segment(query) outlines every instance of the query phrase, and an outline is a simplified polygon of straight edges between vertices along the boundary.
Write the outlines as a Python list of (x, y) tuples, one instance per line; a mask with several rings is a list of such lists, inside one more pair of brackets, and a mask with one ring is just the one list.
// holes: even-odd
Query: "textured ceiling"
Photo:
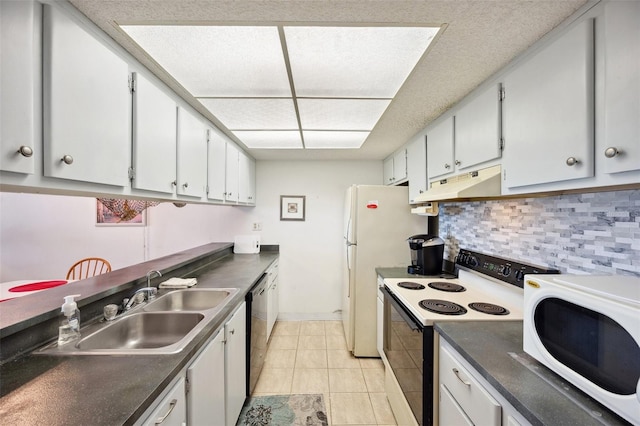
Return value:
[(219, 124), (213, 116), (131, 41), (117, 26), (127, 24), (235, 24), (288, 23), (339, 24), (343, 23), (376, 25), (395, 24), (446, 26), (400, 90), (360, 150), (246, 150), (257, 159), (346, 159), (381, 160), (408, 141), (428, 124), (582, 6), (588, 0), (422, 0), (418, 1), (384, 0), (345, 0), (341, 1), (229, 0), (68, 0), (77, 8), (106, 32), (205, 116)]

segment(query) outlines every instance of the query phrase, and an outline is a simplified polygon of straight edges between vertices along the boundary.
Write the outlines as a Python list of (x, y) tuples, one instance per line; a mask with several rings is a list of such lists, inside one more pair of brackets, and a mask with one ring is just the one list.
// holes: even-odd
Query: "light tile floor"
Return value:
[(384, 368), (381, 359), (365, 358), (356, 358), (347, 350), (341, 321), (278, 321), (273, 330), (264, 366), (254, 392), (254, 396), (311, 393), (320, 393), (324, 395), (324, 401), (328, 412), (329, 424), (334, 426), (351, 425), (397, 425), (384, 392)]

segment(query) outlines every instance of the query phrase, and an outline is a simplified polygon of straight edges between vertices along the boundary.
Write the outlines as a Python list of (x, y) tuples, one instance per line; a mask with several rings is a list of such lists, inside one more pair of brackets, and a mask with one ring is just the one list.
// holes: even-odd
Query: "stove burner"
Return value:
[(453, 283), (442, 281), (437, 281), (427, 284), (430, 288), (442, 291), (449, 292), (461, 292), (466, 291), (466, 288), (461, 285)]
[(420, 290), (425, 289), (425, 286), (421, 284), (414, 282), (410, 282), (406, 281), (404, 282), (399, 282), (397, 285), (402, 288), (413, 290)]
[(467, 311), (465, 308), (455, 303), (443, 300), (433, 299), (427, 299), (419, 302), (420, 307), (428, 311), (441, 314), (448, 315), (464, 315)]
[(509, 310), (501, 306), (483, 302), (474, 302), (467, 305), (470, 307), (470, 308), (479, 312), (488, 314), (493, 315), (507, 315), (510, 313)]

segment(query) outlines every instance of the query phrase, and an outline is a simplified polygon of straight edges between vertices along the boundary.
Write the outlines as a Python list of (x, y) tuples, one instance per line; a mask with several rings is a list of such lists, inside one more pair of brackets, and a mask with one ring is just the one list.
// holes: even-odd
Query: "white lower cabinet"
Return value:
[(268, 307), (267, 312), (267, 340), (270, 336), (278, 316), (279, 310), (279, 299), (278, 276), (278, 264), (276, 261), (267, 271), (268, 278), (267, 285), (267, 303)]
[(211, 340), (187, 369), (187, 381), (188, 385), (187, 402), (188, 424), (193, 426), (206, 425), (223, 425), (225, 421), (225, 351), (224, 332), (221, 331)]
[(502, 395), (459, 353), (447, 342), (440, 337), (438, 373), (439, 377), (439, 386), (438, 409), (439, 425), (443, 426), (460, 425), (507, 426), (528, 426), (532, 425), (513, 406), (506, 398)]
[(167, 393), (160, 397), (160, 400), (151, 413), (140, 425), (147, 426), (153, 426), (157, 425), (166, 426), (185, 426), (187, 423), (187, 408), (185, 392), (185, 380), (182, 375), (169, 389)]
[[(440, 396), (439, 409), (440, 423), (444, 425), (453, 424), (474, 424), (490, 426), (501, 426), (501, 406), (471, 375), (469, 371), (460, 364), (446, 348), (441, 345), (439, 352), (439, 367), (440, 389), (444, 388), (448, 392)], [(445, 420), (464, 419), (466, 416), (471, 422), (450, 423)], [(451, 411), (451, 406), (456, 407), (455, 413)], [(453, 417), (453, 419), (449, 419), (448, 416)]]
[(236, 423), (245, 401), (246, 395), (246, 303), (243, 302), (241, 306), (236, 310), (232, 317), (224, 326), (225, 344), (225, 408), (226, 416), (225, 424), (228, 426), (234, 426)]

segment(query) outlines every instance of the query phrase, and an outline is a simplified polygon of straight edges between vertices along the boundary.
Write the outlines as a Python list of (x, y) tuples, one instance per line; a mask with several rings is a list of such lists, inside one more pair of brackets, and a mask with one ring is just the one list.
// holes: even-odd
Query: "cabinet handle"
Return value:
[(457, 166), (461, 165), (461, 162), (459, 160), (455, 160), (455, 165)]
[(604, 152), (605, 157), (608, 158), (613, 158), (622, 153), (615, 147), (608, 147)]
[(452, 370), (460, 382), (461, 382), (465, 385), (470, 387), (471, 385), (471, 383), (463, 380), (460, 376), (459, 374), (459, 370), (457, 368), (453, 368)]
[(184, 187), (182, 188), (186, 188), (184, 189), (188, 188), (188, 182), (186, 182), (182, 185)]
[(164, 416), (160, 417), (156, 420), (155, 425), (158, 425), (164, 422), (165, 419), (170, 415), (174, 408), (177, 404), (177, 399), (173, 399), (170, 403), (169, 410)]
[(232, 331), (231, 329), (229, 333), (232, 335), (235, 333), (235, 329), (232, 329)]
[(27, 157), (31, 157), (33, 154), (33, 150), (31, 147), (22, 145), (17, 152), (23, 156), (29, 158)]
[(70, 165), (72, 164), (74, 160), (72, 156), (70, 155), (64, 155), (61, 159), (61, 161), (68, 165)]
[(449, 164), (445, 163), (444, 168), (446, 169), (450, 169), (451, 167)]
[(172, 187), (173, 186), (177, 186), (177, 181), (175, 180), (171, 182)]
[(569, 157), (568, 159), (567, 157), (566, 164), (569, 166), (573, 166), (579, 163), (580, 161), (574, 157)]

